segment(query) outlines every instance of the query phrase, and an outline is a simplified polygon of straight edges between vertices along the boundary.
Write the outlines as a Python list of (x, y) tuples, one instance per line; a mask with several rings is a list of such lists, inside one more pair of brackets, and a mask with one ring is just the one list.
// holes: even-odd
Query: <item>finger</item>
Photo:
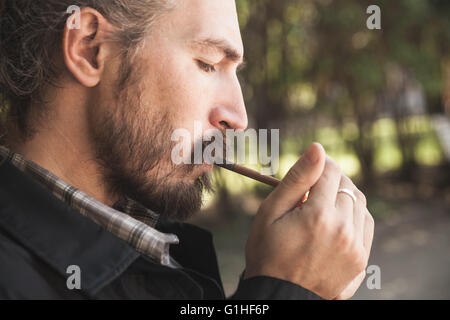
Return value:
[[(335, 207), (339, 210), (349, 211), (353, 211), (354, 203), (354, 202), (349, 195), (342, 193), (337, 193)], [(353, 191), (355, 188), (353, 184), (350, 179), (346, 176), (342, 175), (338, 190), (345, 189), (347, 189)]]
[(289, 211), (297, 205), (301, 200), (305, 193), (309, 191), (312, 186), (318, 181), (324, 169), (326, 156), (325, 151), (321, 145), (316, 142), (309, 147), (307, 151), (291, 169), (275, 190), (268, 197), (265, 202), (270, 204), (271, 208), (270, 212), (273, 212), (275, 219)]
[(364, 227), (364, 247), (368, 257), (369, 256), (370, 256), (371, 249), (373, 241), (374, 233), (374, 220), (372, 216), (366, 207), (364, 211), (365, 212)]
[(359, 190), (355, 190), (355, 195), (357, 196), (357, 200), (354, 207), (353, 216), (354, 225), (356, 240), (357, 238), (358, 242), (364, 245), (365, 241), (364, 239), (365, 235), (365, 228), (366, 212), (367, 210), (365, 201), (361, 200), (363, 196), (365, 200), (365, 198)]
[(322, 175), (318, 181), (311, 189), (309, 197), (307, 201), (304, 206), (306, 207), (311, 206), (313, 207), (319, 204), (327, 203), (333, 206), (335, 206), (337, 192), (339, 187), (342, 173), (339, 167), (331, 158), (327, 157), (324, 170)]
[[(342, 193), (338, 193), (336, 196), (336, 209), (337, 214), (336, 218), (340, 220), (342, 224), (347, 226), (352, 229), (354, 228), (353, 223), (353, 211), (354, 203), (352, 198), (348, 194)], [(355, 187), (352, 181), (346, 175), (342, 174), (341, 179), (338, 190), (343, 189), (353, 190)]]

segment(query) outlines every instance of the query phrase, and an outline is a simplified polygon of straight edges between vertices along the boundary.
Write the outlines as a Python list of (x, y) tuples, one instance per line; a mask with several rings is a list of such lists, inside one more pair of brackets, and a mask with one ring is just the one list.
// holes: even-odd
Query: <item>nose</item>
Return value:
[(222, 86), (219, 93), (216, 105), (211, 112), (209, 121), (214, 127), (220, 130), (230, 129), (239, 130), (245, 130), (248, 125), (248, 118), (244, 101), (241, 86), (236, 75), (233, 80), (228, 86)]

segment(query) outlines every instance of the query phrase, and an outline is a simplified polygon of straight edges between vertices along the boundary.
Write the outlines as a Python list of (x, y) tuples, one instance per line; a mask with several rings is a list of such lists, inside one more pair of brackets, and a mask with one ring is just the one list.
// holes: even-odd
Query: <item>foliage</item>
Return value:
[[(444, 157), (432, 125), (431, 116), (436, 113), (444, 113), (443, 96), (450, 77), (449, 63), (450, 25), (450, 2), (445, 0), (380, 0), (376, 1), (362, 0), (236, 0), (246, 54), (247, 66), (240, 75), (252, 127), (270, 129), (279, 127), (282, 141), (280, 178), (312, 141), (320, 141), (350, 176), (359, 180), (362, 188), (375, 186), (376, 176), (393, 170), (401, 172), (400, 179), (410, 179), (418, 165), (436, 166), (443, 163)], [(219, 172), (220, 188), (233, 193), (265, 195), (269, 190), (250, 180), (229, 173)], [(381, 9), (382, 30), (369, 30), (366, 26), (367, 6), (377, 4)]]

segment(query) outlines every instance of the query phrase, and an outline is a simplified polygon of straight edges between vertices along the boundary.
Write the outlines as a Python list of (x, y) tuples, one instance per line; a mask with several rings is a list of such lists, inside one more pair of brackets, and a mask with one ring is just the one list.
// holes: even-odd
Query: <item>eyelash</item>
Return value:
[(197, 60), (197, 63), (200, 69), (202, 69), (204, 72), (209, 73), (215, 72), (216, 70), (214, 66), (206, 63), (200, 60)]

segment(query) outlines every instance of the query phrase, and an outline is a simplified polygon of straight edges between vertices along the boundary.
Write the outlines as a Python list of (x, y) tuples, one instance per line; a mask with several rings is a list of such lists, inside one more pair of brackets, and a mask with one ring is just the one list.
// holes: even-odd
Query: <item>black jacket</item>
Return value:
[[(82, 215), (60, 200), (26, 174), (22, 172), (9, 163), (5, 163), (0, 166), (0, 299), (225, 299), (211, 234), (193, 225), (162, 221), (156, 226), (160, 231), (174, 233), (180, 238), (180, 244), (171, 246), (170, 253), (184, 268), (173, 269), (157, 264), (139, 253), (123, 241)], [(269, 277), (255, 277), (241, 281), (233, 299), (318, 299), (316, 295), (292, 283)], [(67, 279), (71, 274), (67, 273), (67, 268), (72, 265), (79, 266), (81, 271), (81, 289), (68, 290)]]

